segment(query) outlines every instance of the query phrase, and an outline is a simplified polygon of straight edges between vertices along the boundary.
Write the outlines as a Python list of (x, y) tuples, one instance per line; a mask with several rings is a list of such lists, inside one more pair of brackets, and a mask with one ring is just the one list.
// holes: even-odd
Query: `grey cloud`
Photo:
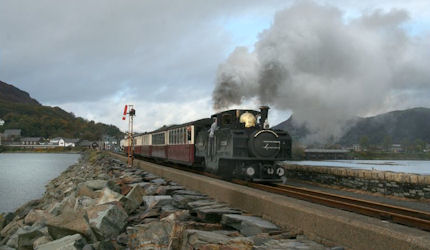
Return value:
[[(217, 19), (244, 13), (249, 9), (262, 4), (257, 1), (136, 1), (115, 1), (111, 0), (79, 1), (3, 1), (0, 10), (0, 75), (1, 79), (21, 87), (43, 102), (58, 103), (73, 101), (77, 102), (98, 99), (116, 93), (120, 87), (127, 86), (134, 88), (140, 96), (157, 101), (163, 101), (165, 96), (153, 96), (159, 86), (180, 87), (190, 90), (200, 88), (204, 94), (210, 93), (217, 64), (223, 59), (225, 48), (229, 46), (229, 36), (217, 23)], [(185, 97), (171, 96), (177, 100)]]
[[(362, 16), (347, 22), (343, 19), (343, 12), (336, 7), (307, 2), (299, 2), (276, 14), (272, 25), (269, 29), (262, 31), (254, 51), (241, 53), (233, 52), (225, 62), (218, 69), (218, 79), (213, 94), (214, 108), (223, 108), (240, 103), (245, 100), (257, 97), (262, 104), (269, 104), (278, 109), (291, 109), (296, 120), (309, 125), (314, 133), (309, 139), (320, 141), (341, 135), (347, 121), (358, 115), (368, 114), (376, 110), (389, 110), (396, 97), (403, 90), (420, 89), (430, 95), (430, 58), (428, 54), (430, 47), (427, 38), (409, 36), (401, 26), (409, 19), (408, 13), (403, 10), (380, 11), (380, 10), (364, 12)], [(255, 70), (257, 64), (257, 75), (247, 74), (242, 72), (251, 72)], [(245, 58), (255, 58), (254, 62), (250, 65)], [(232, 96), (224, 94), (234, 88)]]

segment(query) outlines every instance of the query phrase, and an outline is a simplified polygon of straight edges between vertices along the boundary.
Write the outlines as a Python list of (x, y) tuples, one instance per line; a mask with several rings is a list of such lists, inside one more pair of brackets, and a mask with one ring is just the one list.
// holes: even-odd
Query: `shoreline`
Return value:
[[(24, 189), (17, 192), (14, 191), (13, 194), (6, 195), (5, 199), (6, 204), (15, 204), (15, 207), (9, 206), (1, 206), (4, 210), (0, 211), (0, 214), (13, 212), (15, 211), (24, 204), (33, 200), (42, 199), (46, 191), (46, 186), (55, 179), (61, 176), (66, 171), (73, 166), (80, 163), (84, 155), (84, 152), (9, 152), (2, 152), (0, 155), (1, 159), (6, 159), (6, 178), (10, 175), (7, 169), (17, 167), (16, 163), (24, 163), (25, 165), (34, 159), (41, 160), (49, 165), (44, 163), (40, 166), (42, 170), (39, 170), (39, 166), (33, 165), (28, 166), (29, 171), (38, 171), (37, 175), (41, 174), (45, 177), (37, 177), (36, 184), (35, 185), (25, 186)], [(21, 179), (27, 179), (30, 177), (25, 175), (20, 179), (15, 180), (13, 184), (20, 183), (24, 184)], [(53, 172), (53, 174), (47, 176), (45, 171)], [(17, 157), (15, 161), (10, 161), (11, 157)], [(50, 163), (52, 155), (55, 164)], [(36, 157), (36, 155), (46, 155), (41, 157), (43, 158)], [(22, 169), (17, 172), (23, 171), (27, 171), (26, 169)], [(18, 185), (16, 188), (23, 188)], [(73, 155), (73, 160), (69, 158)], [(25, 157), (24, 160), (19, 157)], [(45, 168), (45, 166), (49, 166), (49, 168)], [(12, 156), (16, 154), (19, 156)], [(26, 155), (35, 155), (33, 156), (28, 156)], [(52, 167), (52, 170), (48, 170)], [(14, 177), (13, 173), (11, 176)], [(32, 193), (29, 195), (25, 194)]]
[[(10, 249), (83, 249), (136, 249), (150, 247), (161, 249), (211, 249), (216, 246), (227, 249), (256, 249), (281, 249), (288, 245), (299, 248), (318, 249), (327, 249), (324, 245), (308, 239), (302, 232), (293, 230), (287, 231), (266, 220), (229, 207), (203, 194), (185, 189), (184, 187), (138, 168), (128, 168), (125, 163), (104, 152), (85, 152), (81, 157), (79, 163), (72, 165), (47, 184), (44, 195), (39, 199), (28, 202), (12, 213), (0, 215), (0, 249)], [(246, 221), (246, 227), (241, 225), (240, 220)]]

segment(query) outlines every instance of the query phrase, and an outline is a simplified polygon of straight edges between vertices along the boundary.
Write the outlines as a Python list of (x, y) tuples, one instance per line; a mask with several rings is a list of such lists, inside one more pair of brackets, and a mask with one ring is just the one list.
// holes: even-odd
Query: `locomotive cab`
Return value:
[(218, 174), (227, 178), (238, 178), (256, 181), (276, 181), (281, 179), (285, 172), (283, 168), (275, 163), (278, 161), (283, 161), (291, 158), (291, 139), (287, 132), (279, 130), (269, 129), (268, 120), (268, 106), (262, 106), (259, 111), (251, 110), (229, 110), (212, 115), (212, 124), (208, 131), (202, 131), (197, 135), (196, 153), (205, 158), (204, 165), (207, 170)]

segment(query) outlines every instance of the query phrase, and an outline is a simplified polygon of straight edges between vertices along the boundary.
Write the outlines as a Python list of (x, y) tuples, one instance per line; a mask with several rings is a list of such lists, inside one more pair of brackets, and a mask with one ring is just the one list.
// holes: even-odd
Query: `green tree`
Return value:
[(383, 141), (382, 145), (384, 150), (387, 151), (389, 151), (392, 145), (392, 140), (391, 136), (387, 135), (386, 135), (383, 140)]
[(361, 148), (364, 150), (368, 148), (369, 146), (369, 138), (366, 136), (362, 136), (360, 139), (359, 143)]

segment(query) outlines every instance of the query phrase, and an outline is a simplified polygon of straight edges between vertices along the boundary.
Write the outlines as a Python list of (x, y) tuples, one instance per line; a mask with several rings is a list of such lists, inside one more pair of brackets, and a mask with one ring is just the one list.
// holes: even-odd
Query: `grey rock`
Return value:
[(15, 248), (12, 248), (6, 245), (2, 245), (4, 246), (0, 246), (0, 250), (15, 250)]
[(247, 216), (235, 214), (224, 214), (222, 217), (221, 224), (232, 227), (240, 231), (243, 235), (250, 236), (258, 234), (263, 233), (274, 231), (279, 231), (279, 228), (274, 224), (266, 220), (262, 219), (258, 217), (251, 216)]
[(15, 215), (15, 213), (10, 212), (8, 213), (0, 214), (0, 231), (8, 224), (14, 219)]
[(189, 190), (182, 189), (180, 190), (173, 191), (173, 194), (176, 195), (189, 195), (194, 196), (207, 197), (207, 196), (197, 192)]
[(7, 243), (8, 246), (15, 248), (24, 249), (33, 247), (33, 242), (38, 238), (44, 235), (44, 234), (41, 229), (42, 227), (38, 225), (33, 227), (29, 226), (25, 226), (20, 228), (16, 231), (14, 235), (12, 235)]
[(166, 185), (167, 183), (164, 179), (158, 178), (156, 179), (151, 180), (152, 183), (159, 185)]
[(77, 198), (76, 199), (74, 209), (75, 210), (77, 211), (78, 210), (86, 209), (95, 205), (97, 201), (96, 200), (86, 196), (81, 196)]
[(33, 249), (37, 249), (39, 246), (47, 243), (52, 241), (53, 239), (49, 236), (43, 236), (41, 237), (40, 237), (34, 240), (33, 245)]
[(293, 240), (289, 239), (287, 240), (270, 240), (263, 243), (265, 244), (258, 246), (254, 246), (254, 249), (258, 250), (275, 249), (303, 249), (322, 250), (326, 250), (326, 248), (322, 245), (312, 241), (305, 241)]
[(160, 195), (164, 194), (167, 195), (172, 195), (174, 191), (184, 190), (184, 187), (176, 185), (172, 185), (170, 186), (163, 186), (159, 187), (161, 188), (159, 192)]
[(89, 222), (90, 226), (99, 237), (108, 238), (115, 238), (122, 230), (125, 227), (127, 218), (128, 216), (125, 210), (121, 207), (115, 204), (105, 204), (103, 205), (99, 205), (87, 210)]
[(84, 250), (95, 250), (95, 249), (92, 245), (88, 244), (87, 244), (81, 249)]
[(134, 185), (127, 195), (120, 200), (128, 214), (130, 214), (134, 211), (140, 206), (143, 201), (142, 197), (144, 194), (144, 189), (139, 185)]
[(54, 241), (41, 245), (36, 249), (39, 250), (61, 250), (59, 249), (68, 250), (79, 250), (83, 248), (86, 244), (86, 242), (84, 238), (79, 234), (74, 234), (76, 235), (70, 235)]
[(222, 204), (216, 204), (216, 205), (200, 207), (194, 209), (197, 214), (197, 217), (202, 220), (206, 222), (213, 223), (217, 223), (221, 221), (223, 215), (226, 214), (241, 214), (241, 211), (229, 208)]
[(107, 186), (108, 181), (104, 180), (90, 180), (83, 183), (80, 183), (79, 186), (81, 185), (85, 185), (89, 188), (93, 190), (100, 190)]
[(62, 213), (61, 215), (51, 218), (46, 221), (46, 225), (48, 228), (49, 233), (52, 238), (56, 240), (70, 235), (80, 234), (84, 235), (87, 239), (94, 240), (96, 238), (88, 222), (86, 214), (84, 211), (80, 212), (70, 211), (72, 212)]
[(172, 204), (172, 197), (169, 195), (157, 195), (155, 196), (144, 196), (142, 197), (143, 203), (144, 203), (147, 210), (152, 209), (150, 208), (161, 207), (167, 205)]
[(205, 199), (205, 197), (204, 196), (196, 195), (179, 195), (175, 194), (172, 198), (173, 198), (173, 203), (172, 201), (173, 206), (174, 206), (181, 209), (188, 209), (188, 203), (199, 200)]
[(183, 241), (181, 249), (224, 249), (222, 248), (231, 249), (252, 249), (253, 242), (251, 240), (244, 237), (229, 237), (223, 234), (214, 232), (188, 229), (183, 234)]
[(191, 209), (197, 208), (199, 207), (215, 205), (220, 204), (215, 201), (211, 200), (196, 200), (198, 201), (194, 201), (188, 202), (187, 206)]
[(129, 236), (129, 240), (128, 247), (131, 249), (168, 249), (170, 240), (170, 236), (173, 228), (173, 224), (167, 221), (155, 221), (150, 223), (144, 224), (140, 224), (133, 227), (127, 227), (127, 233)]
[(101, 190), (97, 191), (99, 199), (97, 200), (97, 204), (103, 204), (112, 202), (117, 201), (119, 202), (123, 197), (124, 196), (119, 193), (114, 191), (107, 187), (106, 187)]

